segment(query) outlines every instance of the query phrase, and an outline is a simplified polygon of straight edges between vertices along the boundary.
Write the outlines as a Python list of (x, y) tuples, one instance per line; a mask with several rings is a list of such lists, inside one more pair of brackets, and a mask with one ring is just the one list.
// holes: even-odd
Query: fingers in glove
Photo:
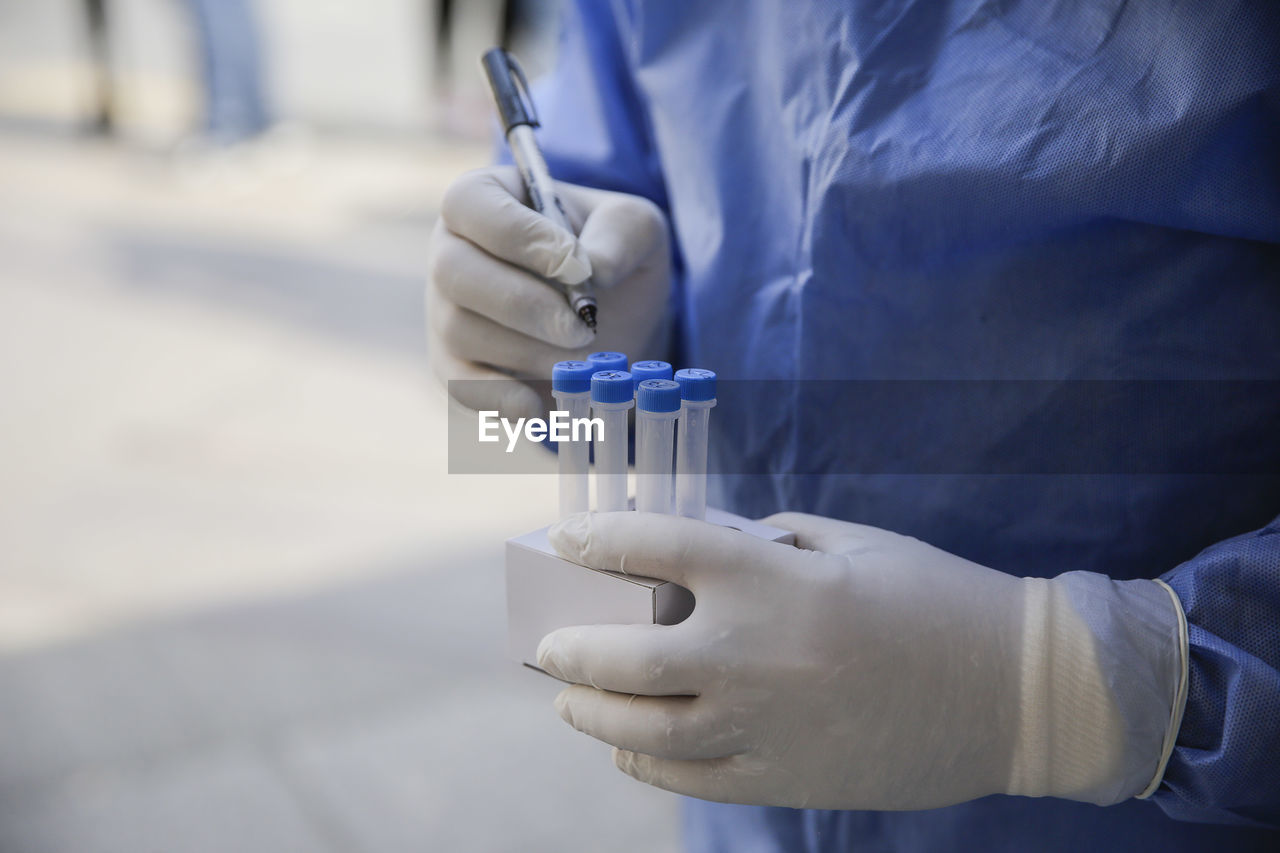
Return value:
[(446, 192), (442, 205), (441, 218), (448, 229), (498, 258), (542, 276), (559, 280), (567, 284), (578, 284), (592, 275), (590, 260), (574, 235), (523, 203), (524, 193), (518, 173), (513, 166), (483, 169), (467, 173), (454, 182)]
[(604, 288), (612, 287), (646, 264), (669, 263), (668, 234), (665, 216), (655, 204), (642, 197), (608, 193), (590, 212), (581, 230), (578, 241), (589, 257), (593, 272), (593, 282)]
[(693, 697), (666, 697), (632, 696), (576, 685), (561, 692), (556, 699), (556, 708), (562, 718), (577, 730), (619, 748), (662, 758), (686, 760), (717, 758), (732, 755), (745, 748), (743, 731), (707, 711), (704, 703)]
[(712, 801), (757, 804), (744, 789), (744, 764), (749, 760), (742, 756), (733, 756), (695, 760), (681, 760), (658, 757), (640, 752), (615, 748), (613, 756), (616, 767), (639, 781), (676, 793)]
[(432, 353), (431, 358), (436, 374), (445, 386), (450, 397), (465, 408), (475, 411), (498, 411), (506, 418), (525, 418), (542, 417), (548, 409), (535, 389), (507, 375), (482, 365), (457, 359), (441, 349)]
[(842, 553), (856, 548), (863, 539), (862, 533), (864, 526), (815, 515), (795, 512), (782, 512), (760, 520), (764, 524), (793, 532), (795, 536), (795, 547), (807, 550)]
[(691, 659), (690, 639), (676, 626), (650, 625), (590, 625), (558, 629), (545, 636), (539, 644), (537, 658), (539, 667), (557, 678), (619, 693), (650, 695), (696, 695), (699, 674)]
[(700, 583), (733, 574), (738, 575), (772, 558), (785, 559), (796, 553), (795, 548), (761, 540), (739, 531), (687, 518), (640, 512), (616, 512), (612, 513), (581, 513), (562, 520), (549, 529), (549, 540), (560, 556), (589, 567), (672, 581), (697, 592)]
[(519, 378), (532, 379), (544, 378), (557, 361), (584, 358), (588, 348), (569, 349), (558, 347), (517, 332), (441, 297), (433, 300), (428, 319), (432, 333), (443, 347), (456, 359), (492, 366)]
[(492, 368), (452, 356), (437, 335), (428, 335), (428, 361), (434, 374), (456, 402), (473, 411), (498, 411), (508, 418), (539, 417), (547, 410), (536, 389)]
[(440, 226), (432, 239), (431, 280), (442, 296), (459, 306), (525, 335), (559, 347), (580, 348), (590, 346), (595, 334), (569, 307), (563, 294), (545, 281), (487, 253), (468, 241)]

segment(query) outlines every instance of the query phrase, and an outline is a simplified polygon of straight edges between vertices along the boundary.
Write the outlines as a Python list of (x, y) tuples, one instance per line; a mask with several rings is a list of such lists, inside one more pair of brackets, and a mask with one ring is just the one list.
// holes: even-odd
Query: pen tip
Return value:
[(593, 332), (597, 329), (596, 308), (594, 305), (585, 305), (579, 309), (578, 313), (581, 318)]

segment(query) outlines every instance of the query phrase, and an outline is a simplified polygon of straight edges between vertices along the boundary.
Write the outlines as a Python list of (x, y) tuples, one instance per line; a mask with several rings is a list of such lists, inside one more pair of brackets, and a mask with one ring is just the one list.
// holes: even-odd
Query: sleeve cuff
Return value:
[(1189, 642), (1187, 622), (1184, 610), (1177, 595), (1171, 587), (1162, 580), (1157, 579), (1153, 581), (1165, 589), (1170, 598), (1177, 616), (1178, 625), (1179, 661), (1179, 675), (1168, 726), (1164, 737), (1160, 759), (1152, 779), (1144, 790), (1137, 795), (1137, 799), (1147, 799), (1159, 788), (1176, 743), (1186, 705), (1189, 675)]

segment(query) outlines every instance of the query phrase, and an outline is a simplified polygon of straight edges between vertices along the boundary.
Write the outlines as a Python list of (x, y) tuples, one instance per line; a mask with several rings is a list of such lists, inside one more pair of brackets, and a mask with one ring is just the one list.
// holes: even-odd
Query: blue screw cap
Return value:
[(637, 408), (642, 411), (666, 413), (678, 411), (681, 403), (681, 392), (680, 385), (674, 381), (662, 379), (647, 379), (638, 383), (636, 392)]
[(682, 398), (688, 401), (711, 401), (716, 399), (716, 375), (713, 371), (697, 368), (688, 368), (680, 370), (675, 373), (675, 380), (680, 386)]
[(628, 360), (625, 353), (604, 351), (589, 354), (586, 360), (594, 365), (596, 371), (614, 371), (627, 372), (628, 366)]
[(592, 401), (598, 403), (622, 403), (632, 401), (634, 393), (634, 388), (631, 374), (626, 371), (597, 371), (591, 376), (590, 384)]
[(591, 376), (599, 369), (587, 361), (559, 361), (552, 367), (552, 392), (573, 393), (589, 392)]
[(673, 369), (669, 363), (658, 360), (646, 360), (632, 363), (630, 370), (638, 386), (640, 382), (651, 379), (666, 380), (673, 380)]

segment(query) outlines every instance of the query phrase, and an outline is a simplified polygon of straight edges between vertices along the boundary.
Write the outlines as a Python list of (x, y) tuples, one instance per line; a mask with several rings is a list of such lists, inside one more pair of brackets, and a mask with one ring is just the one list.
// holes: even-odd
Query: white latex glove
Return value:
[[(671, 285), (671, 262), (667, 223), (661, 209), (644, 198), (557, 182), (556, 188), (577, 238), (527, 206), (527, 197), (515, 167), (491, 167), (463, 174), (446, 192), (440, 218), (430, 239), (427, 305), (431, 362), (440, 379), (547, 378), (555, 361), (581, 359), (591, 351), (618, 350), (638, 359), (660, 357), (665, 340), (666, 303)], [(454, 390), (462, 404), (473, 409), (495, 409), (510, 417), (534, 417), (546, 411), (536, 392), (522, 383), (470, 383)], [(595, 334), (575, 315), (552, 280), (575, 285), (590, 276), (597, 287), (598, 327)]]
[(697, 601), (691, 617), (677, 625), (601, 625), (560, 629), (544, 637), (537, 654), (540, 668), (575, 684), (556, 697), (561, 716), (576, 728), (613, 745), (616, 766), (643, 782), (704, 799), (773, 806), (889, 810), (939, 807), (995, 793), (1061, 797), (1106, 804), (1153, 791), (1173, 743), (1185, 692), (1185, 622), (1169, 588), (1155, 581), (1116, 582), (1095, 573), (1072, 572), (1052, 580), (1015, 578), (883, 529), (798, 514), (781, 514), (763, 521), (796, 532), (796, 548), (684, 518), (630, 512), (573, 516), (552, 528), (549, 538), (562, 556), (587, 566), (670, 580), (692, 589)]

